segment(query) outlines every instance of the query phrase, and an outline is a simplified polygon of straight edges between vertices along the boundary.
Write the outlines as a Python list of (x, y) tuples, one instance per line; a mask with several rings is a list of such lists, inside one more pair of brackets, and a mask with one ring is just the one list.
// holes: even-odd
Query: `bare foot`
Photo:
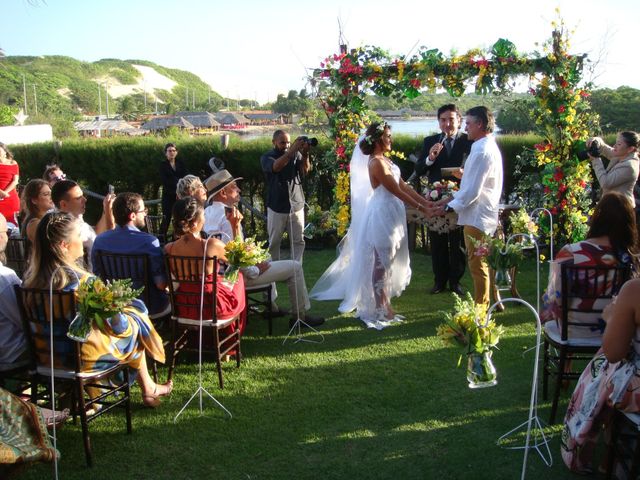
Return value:
[(142, 396), (143, 404), (148, 407), (155, 408), (160, 405), (160, 397), (167, 396), (171, 393), (173, 388), (173, 384), (172, 380), (171, 380), (164, 384), (156, 384), (153, 393), (143, 393)]

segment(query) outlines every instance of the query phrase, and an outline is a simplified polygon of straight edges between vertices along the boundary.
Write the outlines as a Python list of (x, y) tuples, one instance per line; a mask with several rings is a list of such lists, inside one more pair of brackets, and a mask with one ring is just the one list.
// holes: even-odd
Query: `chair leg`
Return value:
[(236, 332), (237, 345), (236, 350), (236, 358), (237, 368), (240, 368), (241, 358), (241, 343), (240, 332), (239, 327)]
[(611, 480), (613, 477), (613, 470), (617, 453), (617, 446), (619, 434), (619, 425), (618, 416), (617, 412), (614, 412), (611, 429), (611, 435), (610, 444), (607, 450), (606, 475), (606, 480)]
[(88, 427), (86, 407), (84, 397), (84, 386), (82, 381), (76, 381), (75, 384), (77, 388), (76, 389), (77, 401), (81, 424), (87, 466), (92, 468), (93, 463), (91, 446)]
[(272, 285), (267, 292), (267, 302), (265, 306), (265, 311), (267, 315), (268, 325), (268, 335), (272, 337), (273, 331), (273, 320), (272, 311), (273, 313), (272, 304)]
[(125, 409), (126, 422), (127, 434), (131, 434), (132, 432), (131, 404), (130, 385), (130, 381), (129, 372), (127, 368), (124, 369), (124, 374), (125, 388), (124, 392), (126, 396)]
[(629, 479), (636, 479), (640, 473), (640, 430), (636, 435), (635, 439), (636, 441), (636, 447), (633, 454), (633, 458), (631, 466)]
[(179, 353), (181, 348), (179, 345), (183, 338), (185, 342), (189, 339), (186, 337), (187, 333), (186, 329), (178, 339), (175, 328), (177, 328), (174, 322), (170, 351), (169, 369), (168, 374), (167, 381), (172, 380), (177, 360), (177, 357)]
[(152, 358), (148, 355), (147, 363), (151, 363), (153, 377), (155, 384), (156, 382), (157, 385), (158, 381), (157, 362)]
[(557, 410), (562, 382), (564, 379), (564, 372), (566, 361), (566, 350), (563, 345), (560, 349), (558, 365), (556, 373), (556, 383), (552, 405), (550, 417), (550, 424), (554, 424)]
[(213, 332), (215, 349), (215, 359), (218, 376), (219, 385), (222, 390), (224, 387), (222, 367), (221, 350), (221, 345), (219, 333), (218, 329), (214, 327)]
[(543, 362), (543, 399), (545, 402), (548, 398), (548, 384), (550, 367), (549, 364), (549, 353), (550, 345), (545, 339), (544, 343)]

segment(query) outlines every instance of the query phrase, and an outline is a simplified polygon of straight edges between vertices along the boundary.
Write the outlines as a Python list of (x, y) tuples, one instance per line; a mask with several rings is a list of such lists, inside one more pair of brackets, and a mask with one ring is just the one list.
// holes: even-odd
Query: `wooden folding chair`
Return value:
[[(205, 277), (203, 282), (203, 257), (177, 256), (165, 254), (166, 270), (172, 276), (169, 284), (172, 313), (172, 324), (171, 361), (168, 379), (172, 378), (177, 356), (179, 352), (186, 349), (196, 351), (197, 349), (187, 348), (189, 332), (198, 332), (201, 326), (200, 317), (200, 308), (201, 300), (203, 305), (202, 328), (213, 336), (213, 352), (217, 369), (219, 385), (223, 388), (222, 358), (231, 351), (235, 350), (237, 367), (240, 367), (241, 356), (240, 343), (239, 315), (226, 318), (217, 318), (216, 312), (217, 300), (217, 288), (216, 275), (219, 269), (219, 263), (216, 257), (208, 257), (204, 262), (212, 262), (214, 274)], [(232, 330), (223, 336), (223, 330), (229, 330), (229, 326)], [(201, 296), (203, 287), (205, 294)]]
[[(545, 322), (544, 328), (543, 399), (547, 399), (549, 377), (553, 374), (556, 378), (554, 394), (549, 423), (554, 423), (561, 389), (563, 382), (569, 380), (577, 380), (581, 374), (584, 361), (589, 361), (601, 346), (604, 323), (602, 319), (602, 310), (610, 303), (613, 296), (617, 294), (624, 282), (630, 278), (630, 265), (614, 266), (577, 266), (569, 264), (561, 264), (561, 299), (562, 310), (561, 320)], [(575, 329), (601, 330), (594, 335), (584, 338), (571, 333)], [(581, 362), (578, 368), (573, 368), (577, 362)]]
[(5, 253), (7, 260), (7, 266), (15, 271), (19, 278), (23, 278), (23, 275), (26, 270), (28, 265), (29, 249), (29, 243), (28, 239), (20, 237), (14, 237), (8, 239), (7, 245)]
[[(53, 374), (56, 386), (56, 395), (63, 392), (70, 393), (72, 413), (80, 416), (86, 461), (90, 468), (93, 464), (92, 451), (88, 428), (88, 424), (103, 414), (117, 407), (123, 407), (125, 411), (127, 434), (132, 432), (128, 365), (118, 363), (107, 369), (99, 371), (85, 371), (81, 355), (81, 344), (68, 338), (66, 334), (70, 323), (76, 314), (75, 293), (71, 291), (54, 291), (51, 297), (48, 290), (30, 289), (15, 286), (16, 296), (28, 337), (32, 361), (36, 369), (32, 388), (31, 401), (35, 404), (40, 397), (39, 386), (44, 387), (52, 410), (54, 401), (50, 391), (51, 365), (52, 354), (54, 359)], [(99, 395), (91, 397), (86, 392), (87, 387), (93, 389)], [(53, 330), (53, 351), (50, 340), (51, 330)], [(53, 320), (49, 320), (52, 304)]]

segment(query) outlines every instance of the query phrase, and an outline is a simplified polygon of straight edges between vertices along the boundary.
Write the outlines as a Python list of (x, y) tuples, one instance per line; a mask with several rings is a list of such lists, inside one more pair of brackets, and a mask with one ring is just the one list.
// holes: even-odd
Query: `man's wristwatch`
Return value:
[(454, 212), (454, 210), (448, 203), (444, 208), (444, 212), (447, 213)]

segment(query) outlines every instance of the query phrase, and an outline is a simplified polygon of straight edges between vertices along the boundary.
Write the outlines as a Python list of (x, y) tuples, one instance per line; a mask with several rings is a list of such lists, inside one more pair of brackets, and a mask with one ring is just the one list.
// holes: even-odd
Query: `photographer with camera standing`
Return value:
[(267, 181), (267, 227), (269, 239), (269, 252), (273, 260), (280, 260), (280, 248), (283, 232), (287, 230), (292, 240), (292, 247), (291, 258), (301, 263), (305, 246), (303, 235), (304, 221), (304, 209), (305, 199), (302, 187), (301, 180), (311, 169), (309, 152), (312, 145), (317, 144), (314, 140), (306, 137), (299, 137), (291, 144), (289, 134), (282, 130), (276, 130), (273, 135), (272, 141), (274, 148), (261, 156), (261, 165)]
[[(640, 171), (640, 163), (637, 152), (640, 141), (640, 137), (636, 132), (624, 131), (619, 133), (613, 147), (609, 146), (599, 137), (590, 138), (587, 142), (587, 152), (596, 176), (601, 186), (602, 194), (613, 191), (623, 194), (635, 208), (635, 201), (633, 190)], [(610, 160), (609, 164), (605, 167), (601, 158), (603, 156)]]

